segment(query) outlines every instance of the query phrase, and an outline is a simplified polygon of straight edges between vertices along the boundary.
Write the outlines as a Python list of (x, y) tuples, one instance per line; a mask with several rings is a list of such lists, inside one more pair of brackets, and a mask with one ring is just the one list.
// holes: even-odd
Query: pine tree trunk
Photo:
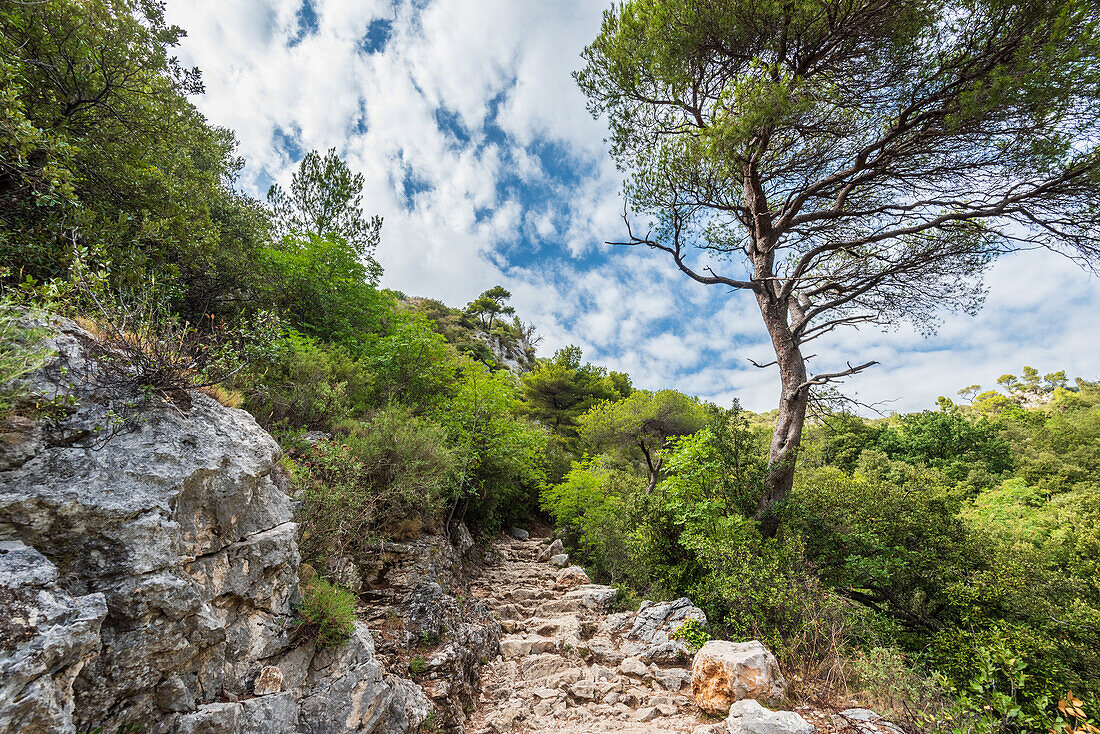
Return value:
[(808, 404), (807, 372), (804, 358), (789, 325), (786, 304), (779, 302), (767, 293), (758, 296), (762, 313), (773, 343), (782, 384), (777, 421), (770, 447), (767, 473), (764, 482), (764, 490), (757, 507), (756, 516), (765, 535), (771, 538), (779, 525), (774, 513), (777, 504), (787, 497), (792, 488), (796, 461)]

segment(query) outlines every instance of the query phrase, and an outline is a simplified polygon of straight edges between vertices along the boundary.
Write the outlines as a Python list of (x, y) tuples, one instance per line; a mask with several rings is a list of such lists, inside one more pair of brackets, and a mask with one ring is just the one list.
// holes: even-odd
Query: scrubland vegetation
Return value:
[[(302, 556), (320, 570), (326, 557), (369, 554), (373, 543), (466, 522), (482, 538), (534, 517), (548, 518), (594, 577), (620, 587), (621, 599), (690, 597), (708, 612), (711, 630), (684, 630), (693, 640), (759, 638), (778, 653), (798, 697), (859, 697), (919, 729), (939, 731), (1093, 731), (1100, 707), (1100, 384), (1062, 374), (1005, 376), (998, 389), (967, 388), (958, 402), (942, 398), (936, 410), (874, 419), (825, 410), (810, 420), (798, 455), (793, 490), (773, 509), (777, 524), (763, 529), (756, 513), (765, 488), (775, 416), (708, 404), (678, 392), (637, 390), (629, 377), (586, 362), (574, 346), (536, 359), (533, 329), (514, 314), (506, 289), (493, 287), (462, 309), (385, 290), (373, 251), (387, 231), (361, 199), (362, 180), (332, 151), (307, 155), (288, 190), (274, 189), (265, 204), (237, 192), (233, 134), (206, 122), (186, 98), (201, 87), (198, 72), (180, 68), (170, 53), (181, 31), (166, 25), (155, 3), (49, 0), (0, 6), (0, 337), (0, 384), (12, 380), (46, 359), (18, 318), (28, 307), (81, 318), (150, 398), (184, 404), (187, 389), (203, 385), (225, 403), (247, 410), (281, 442), (299, 499)], [(302, 623), (333, 644), (350, 629), (350, 597), (320, 578), (308, 582)], [(5, 420), (29, 411), (11, 394), (0, 399)]]

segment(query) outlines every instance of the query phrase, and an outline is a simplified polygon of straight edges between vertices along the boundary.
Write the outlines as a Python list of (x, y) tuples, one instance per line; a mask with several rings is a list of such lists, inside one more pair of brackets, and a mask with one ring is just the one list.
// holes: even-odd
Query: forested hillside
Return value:
[[(283, 446), (283, 465), (298, 490), (302, 559), (320, 569), (324, 558), (368, 553), (372, 544), (465, 523), (483, 540), (517, 523), (549, 522), (594, 579), (617, 586), (621, 605), (687, 596), (706, 611), (711, 627), (687, 630), (696, 643), (711, 637), (764, 640), (779, 658), (797, 699), (865, 699), (919, 731), (1091, 731), (1100, 714), (1100, 395), (1099, 375), (1005, 375), (997, 387), (971, 386), (924, 412), (866, 418), (813, 401), (790, 493), (776, 506), (774, 527), (758, 522), (776, 419), (669, 390), (643, 390), (644, 379), (590, 364), (576, 346), (536, 357), (537, 331), (516, 314), (505, 288), (483, 283), (481, 296), (462, 307), (386, 290), (374, 252), (388, 231), (362, 196), (363, 180), (334, 149), (306, 154), (286, 191), (275, 186), (263, 202), (240, 192), (234, 134), (203, 118), (188, 98), (202, 89), (199, 71), (181, 68), (172, 53), (182, 31), (166, 24), (158, 4), (124, 0), (0, 3), (0, 385), (9, 384), (47, 359), (19, 320), (26, 312), (73, 317), (99, 338), (105, 358), (121, 364), (147, 400), (188, 408), (188, 391), (198, 389), (249, 412)], [(28, 404), (9, 391), (0, 396), (0, 420), (47, 419), (67, 406)], [(348, 592), (321, 583), (308, 614), (349, 614)], [(125, 431), (140, 419), (140, 405), (120, 406), (109, 432)]]

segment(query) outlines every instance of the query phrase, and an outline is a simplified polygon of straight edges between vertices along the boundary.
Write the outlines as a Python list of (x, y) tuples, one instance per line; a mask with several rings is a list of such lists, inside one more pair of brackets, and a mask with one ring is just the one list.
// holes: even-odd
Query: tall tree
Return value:
[(311, 233), (324, 237), (336, 236), (345, 240), (368, 265), (374, 283), (382, 272), (372, 256), (380, 240), (382, 221), (380, 216), (365, 217), (362, 207), (362, 190), (365, 177), (360, 173), (354, 173), (333, 147), (323, 157), (316, 149), (305, 156), (292, 176), (289, 193), (277, 184), (270, 186), (267, 199), (273, 207), (278, 234), (303, 236)]
[(607, 374), (606, 369), (588, 363), (582, 364), (582, 349), (571, 345), (557, 351), (552, 359), (541, 361), (533, 371), (522, 376), (522, 390), (527, 413), (561, 437), (570, 440), (577, 436), (577, 421), (580, 416), (602, 401), (619, 399), (630, 393), (629, 378), (618, 373)]
[(771, 338), (782, 387), (767, 476), (756, 514), (774, 529), (773, 507), (790, 491), (810, 390), (864, 370), (874, 361), (810, 375), (804, 346), (842, 326), (912, 321), (927, 332), (944, 309), (974, 313), (983, 302), (982, 271), (1000, 253), (1026, 248), (1048, 248), (1093, 266), (1100, 258), (1100, 160), (1096, 147), (1100, 98), (1098, 6), (1094, 0), (792, 0), (780, 3), (739, 0), (627, 0), (606, 12), (600, 34), (584, 53), (586, 67), (576, 75), (594, 113), (610, 119), (613, 155), (630, 176), (626, 190), (630, 210), (651, 216), (656, 226), (643, 236), (626, 213), (628, 243), (667, 253), (680, 270), (699, 283), (752, 292)]

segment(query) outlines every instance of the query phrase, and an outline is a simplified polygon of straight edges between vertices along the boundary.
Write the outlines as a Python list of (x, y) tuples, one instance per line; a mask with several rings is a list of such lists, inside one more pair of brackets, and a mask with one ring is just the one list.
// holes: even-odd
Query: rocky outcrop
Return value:
[(771, 711), (752, 699), (745, 699), (732, 704), (726, 723), (728, 734), (814, 734), (815, 727), (794, 711)]
[(705, 711), (716, 714), (726, 713), (734, 703), (747, 698), (776, 704), (782, 700), (786, 685), (774, 655), (758, 641), (738, 643), (719, 640), (710, 640), (696, 654), (692, 667), (692, 689), (695, 702)]
[(405, 543), (382, 543), (376, 556), (357, 560), (356, 573), (362, 580), (361, 598), (369, 602), (369, 624), (379, 640), (378, 649), (382, 661), (392, 673), (412, 676), (430, 699), (432, 728), (441, 732), (463, 732), (480, 690), (480, 666), (500, 654), (501, 627), (486, 605), (469, 594), (464, 581), (465, 568), (475, 546), (467, 528), (460, 523), (452, 526), (450, 536), (426, 535)]
[[(62, 732), (134, 724), (149, 732), (413, 732), (427, 715), (427, 700), (418, 687), (381, 670), (368, 631), (361, 629), (347, 646), (333, 652), (291, 640), (293, 605), (298, 599), (298, 552), (290, 502), (278, 465), (279, 447), (246, 412), (225, 407), (202, 393), (171, 403), (114, 387), (102, 377), (103, 365), (87, 356), (92, 337), (71, 322), (63, 321), (51, 345), (58, 356), (26, 382), (26, 401), (51, 406), (46, 415), (28, 410), (0, 444), (0, 541), (4, 541), (2, 591), (16, 610), (0, 634), (0, 722), (21, 722), (15, 730)], [(278, 668), (283, 678), (279, 691), (256, 696), (255, 680), (268, 667)]]
[(76, 598), (58, 586), (59, 571), (42, 554), (18, 541), (0, 541), (0, 654), (0, 702), (0, 730), (33, 734), (69, 731), (73, 729), (73, 682), (82, 670), (98, 653), (100, 626), (107, 612), (103, 594), (95, 593)]

